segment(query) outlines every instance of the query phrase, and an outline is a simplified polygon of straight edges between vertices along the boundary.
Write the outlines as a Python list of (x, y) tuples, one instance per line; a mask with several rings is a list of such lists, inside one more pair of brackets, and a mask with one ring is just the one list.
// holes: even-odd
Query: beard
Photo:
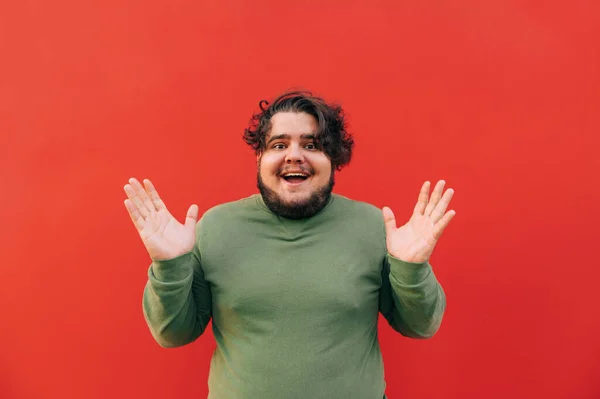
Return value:
[(312, 192), (308, 198), (300, 201), (285, 202), (277, 193), (265, 185), (262, 179), (259, 171), (257, 174), (257, 186), (267, 207), (275, 214), (282, 217), (290, 219), (300, 219), (312, 217), (325, 207), (329, 201), (335, 182), (334, 175), (334, 171), (332, 170), (329, 182), (324, 186)]

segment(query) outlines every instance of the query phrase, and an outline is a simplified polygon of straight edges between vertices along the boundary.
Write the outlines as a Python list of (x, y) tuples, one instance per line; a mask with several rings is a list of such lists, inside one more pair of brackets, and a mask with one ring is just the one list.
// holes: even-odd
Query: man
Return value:
[(455, 212), (446, 210), (453, 194), (450, 188), (443, 193), (444, 181), (438, 182), (430, 196), (430, 182), (423, 183), (411, 220), (398, 228), (392, 211), (332, 194), (335, 173), (350, 161), (354, 143), (345, 126), (342, 109), (306, 92), (289, 92), (280, 96), (271, 104), (263, 105), (244, 135), (245, 140), (257, 153), (259, 194), (212, 208), (198, 221), (198, 206), (191, 205), (183, 225), (173, 218), (150, 181), (144, 179), (143, 184), (132, 178), (125, 187), (125, 205), (152, 259), (143, 299), (144, 315), (154, 338), (162, 347), (175, 347), (191, 343), (202, 334), (211, 318), (217, 347), (211, 361), (209, 380), (209, 399), (380, 399), (385, 397), (384, 371), (377, 333), (378, 312), (382, 313), (393, 329), (408, 337), (429, 338), (439, 329), (445, 307), (445, 296), (428, 261), (436, 244)]

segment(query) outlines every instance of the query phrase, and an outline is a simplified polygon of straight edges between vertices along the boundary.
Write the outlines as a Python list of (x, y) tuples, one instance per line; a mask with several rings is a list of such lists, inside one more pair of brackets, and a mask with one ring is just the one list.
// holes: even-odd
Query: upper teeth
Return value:
[(287, 177), (296, 176), (300, 177), (304, 177), (307, 175), (300, 173), (288, 173), (284, 175)]

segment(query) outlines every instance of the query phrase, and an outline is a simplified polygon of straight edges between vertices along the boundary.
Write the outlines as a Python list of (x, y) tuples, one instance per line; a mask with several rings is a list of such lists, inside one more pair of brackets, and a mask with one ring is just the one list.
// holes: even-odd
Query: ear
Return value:
[(256, 153), (256, 160), (257, 166), (259, 166), (262, 155), (262, 151), (260, 150), (259, 149)]

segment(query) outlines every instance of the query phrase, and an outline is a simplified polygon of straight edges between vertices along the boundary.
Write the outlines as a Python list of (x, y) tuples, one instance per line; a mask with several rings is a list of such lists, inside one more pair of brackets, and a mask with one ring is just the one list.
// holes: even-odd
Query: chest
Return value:
[(272, 316), (282, 312), (314, 315), (345, 314), (351, 316), (362, 312), (376, 310), (381, 280), (381, 270), (384, 251), (378, 240), (345, 231), (308, 231), (290, 236), (290, 230), (271, 230), (238, 236), (233, 232), (227, 250), (213, 251), (208, 249), (203, 252), (202, 263), (206, 279), (211, 285), (214, 306), (218, 312), (233, 315)]

